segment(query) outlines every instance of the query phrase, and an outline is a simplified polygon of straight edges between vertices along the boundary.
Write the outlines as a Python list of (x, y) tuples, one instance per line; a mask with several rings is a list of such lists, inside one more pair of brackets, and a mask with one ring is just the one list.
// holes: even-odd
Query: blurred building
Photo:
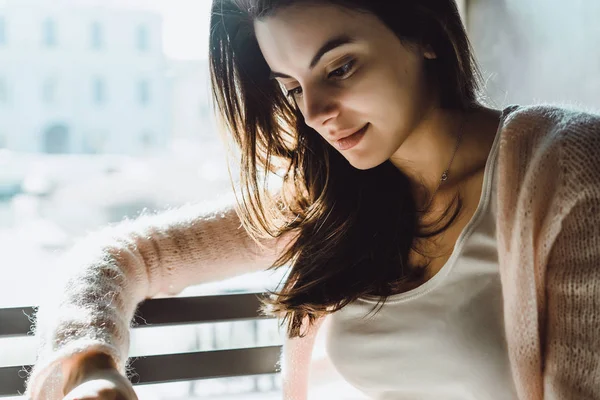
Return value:
[(71, 153), (115, 153), (136, 155), (164, 148), (167, 144), (170, 127), (171, 102), (162, 45), (162, 23), (160, 15), (147, 11), (123, 8), (98, 1), (80, 0), (0, 0), (0, 147), (16, 151), (66, 154)]

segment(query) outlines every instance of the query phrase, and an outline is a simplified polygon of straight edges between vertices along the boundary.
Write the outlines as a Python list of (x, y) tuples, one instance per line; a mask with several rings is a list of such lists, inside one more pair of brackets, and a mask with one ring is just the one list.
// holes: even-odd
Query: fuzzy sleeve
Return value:
[(546, 289), (547, 303), (547, 332), (545, 352), (544, 385), (545, 400), (560, 400), (579, 399), (600, 400), (600, 196), (582, 196), (563, 221), (561, 231), (553, 247), (548, 268)]
[(600, 118), (594, 125), (582, 124), (581, 128), (569, 131), (563, 144), (560, 166), (562, 178), (560, 191), (562, 200), (560, 230), (553, 244), (549, 255), (546, 279), (546, 301), (547, 311), (546, 334), (543, 358), (544, 366), (544, 400), (573, 400), (577, 399), (600, 400), (600, 158)]
[(126, 373), (130, 324), (139, 303), (158, 294), (173, 295), (194, 284), (219, 280), (270, 267), (282, 250), (284, 240), (268, 242), (266, 250), (258, 246), (251, 240), (242, 226), (236, 212), (231, 206), (209, 211), (201, 205), (190, 205), (183, 207), (121, 223), (89, 235), (67, 251), (54, 267), (56, 271), (52, 297), (42, 301), (37, 313), (34, 330), (40, 341), (36, 363), (29, 375), (27, 383), (26, 398), (32, 400), (58, 400), (63, 398), (61, 368), (62, 361), (78, 353), (93, 351), (103, 352), (111, 356), (122, 373)]

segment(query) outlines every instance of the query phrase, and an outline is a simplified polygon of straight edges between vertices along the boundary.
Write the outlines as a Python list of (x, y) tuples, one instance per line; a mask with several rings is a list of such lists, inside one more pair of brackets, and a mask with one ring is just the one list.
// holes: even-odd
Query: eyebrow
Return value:
[[(326, 42), (317, 52), (311, 61), (309, 65), (309, 69), (313, 69), (318, 63), (325, 54), (333, 50), (338, 47), (355, 42), (355, 39), (345, 34), (342, 34), (331, 39)], [(271, 71), (270, 75), (270, 79), (281, 78), (293, 78), (286, 74), (278, 72)]]

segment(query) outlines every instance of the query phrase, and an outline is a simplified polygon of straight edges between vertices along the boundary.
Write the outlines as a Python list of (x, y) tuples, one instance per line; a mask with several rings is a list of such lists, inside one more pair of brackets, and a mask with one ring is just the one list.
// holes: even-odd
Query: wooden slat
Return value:
[(159, 325), (177, 325), (204, 322), (216, 322), (265, 318), (259, 314), (260, 303), (257, 292), (256, 293), (242, 294), (175, 298), (152, 299), (141, 304), (134, 320), (136, 327)]
[(34, 312), (34, 307), (21, 307), (19, 308), (12, 308), (0, 309), (0, 337), (19, 336), (27, 335), (30, 330), (32, 324), (31, 323), (28, 316), (32, 316)]
[[(277, 365), (282, 346), (264, 347), (178, 354), (149, 356), (136, 359), (131, 364), (135, 373), (135, 385), (144, 384), (199, 380), (203, 379), (270, 374), (279, 372)], [(22, 367), (5, 367), (0, 369), (0, 396), (15, 396), (24, 391), (24, 373)]]
[(25, 381), (24, 376), (25, 374), (22, 367), (2, 367), (0, 370), (0, 397), (9, 396), (16, 396), (24, 392), (24, 385)]
[[(139, 306), (134, 322), (135, 327), (144, 327), (160, 325), (174, 325), (241, 320), (263, 318), (259, 313), (260, 302), (258, 298), (258, 292), (248, 294), (240, 294), (157, 299), (148, 300)], [(25, 336), (30, 331), (31, 325), (28, 316), (32, 315), (34, 311), (33, 307), (0, 309), (0, 337)]]
[[(194, 380), (223, 377), (243, 376), (275, 373), (280, 351), (280, 346), (179, 354), (150, 356), (137, 359), (131, 364), (136, 373), (136, 384), (143, 384)], [(254, 319), (265, 318), (258, 313), (260, 303), (256, 293), (245, 294), (223, 295), (181, 298), (152, 299), (140, 304), (133, 323), (135, 327), (146, 327)], [(34, 312), (33, 306), (20, 308), (0, 309), (0, 337), (25, 336), (30, 331), (31, 325), (29, 318)], [(32, 367), (0, 367), (0, 396), (14, 396), (24, 391), (24, 369)]]
[(137, 384), (144, 384), (217, 378), (278, 373), (277, 365), (281, 349), (280, 345), (265, 347), (180, 354), (152, 356), (142, 358), (134, 361), (131, 365), (139, 376), (139, 380), (135, 379)]

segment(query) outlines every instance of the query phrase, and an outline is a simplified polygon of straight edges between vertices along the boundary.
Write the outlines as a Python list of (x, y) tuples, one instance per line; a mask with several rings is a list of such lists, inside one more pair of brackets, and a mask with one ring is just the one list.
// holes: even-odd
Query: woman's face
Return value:
[(427, 84), (424, 69), (425, 58), (435, 58), (433, 53), (418, 47), (404, 45), (390, 29), (374, 15), (331, 5), (303, 5), (284, 8), (273, 15), (255, 22), (256, 35), (261, 51), (271, 70), (273, 79), (277, 79), (297, 104), (307, 124), (315, 130), (356, 168), (365, 169), (374, 167), (388, 160), (415, 129), (435, 103), (435, 98)]

